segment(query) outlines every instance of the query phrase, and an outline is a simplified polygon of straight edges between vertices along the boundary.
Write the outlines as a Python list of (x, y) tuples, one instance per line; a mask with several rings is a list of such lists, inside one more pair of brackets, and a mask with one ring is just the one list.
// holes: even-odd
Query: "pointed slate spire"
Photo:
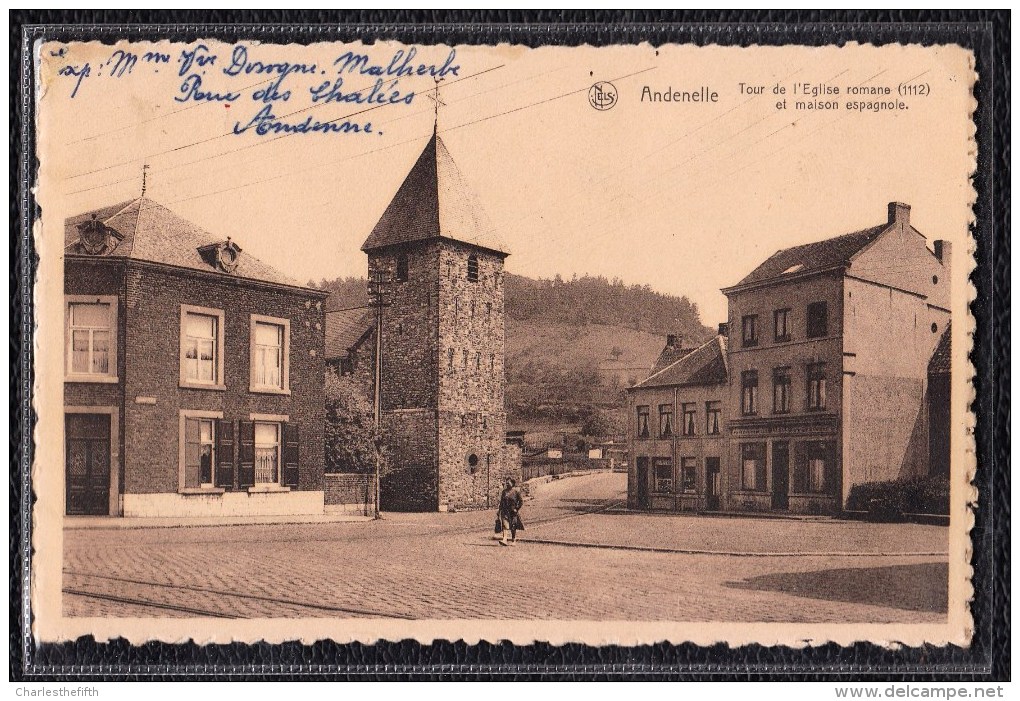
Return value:
[(389, 246), (440, 238), (457, 241), (491, 251), (504, 256), (509, 255), (477, 198), (467, 185), (441, 138), (434, 131), (433, 135), (362, 247), (365, 252)]

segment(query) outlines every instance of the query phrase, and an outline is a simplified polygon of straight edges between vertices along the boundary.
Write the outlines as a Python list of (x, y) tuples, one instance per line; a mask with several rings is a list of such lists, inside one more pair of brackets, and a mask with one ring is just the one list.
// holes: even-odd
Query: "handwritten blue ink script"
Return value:
[[(139, 54), (119, 48), (98, 64), (77, 63), (69, 50), (58, 53), (64, 63), (57, 72), (67, 86), (68, 99), (78, 99), (94, 81), (126, 82), (163, 71), (176, 71), (173, 102), (189, 104), (218, 103), (242, 108), (242, 116), (232, 125), (232, 135), (319, 134), (381, 134), (366, 113), (382, 105), (412, 105), (416, 99), (415, 85), (420, 92), (427, 83), (460, 76), (461, 66), (456, 61), (456, 50), (451, 49), (441, 62), (421, 61), (418, 47), (384, 51), (379, 57), (370, 52), (344, 51), (329, 65), (278, 60), (279, 47), (237, 44), (220, 53), (204, 43), (193, 43), (174, 54), (152, 51)], [(321, 120), (306, 113), (318, 105), (345, 104), (360, 108), (342, 117)], [(250, 105), (251, 113), (244, 116), (244, 105)]]

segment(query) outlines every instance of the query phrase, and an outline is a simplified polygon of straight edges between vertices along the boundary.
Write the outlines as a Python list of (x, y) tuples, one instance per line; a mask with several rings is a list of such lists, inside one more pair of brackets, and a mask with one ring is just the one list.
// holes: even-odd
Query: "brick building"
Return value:
[[(924, 236), (910, 225), (910, 206), (890, 202), (886, 221), (869, 229), (776, 252), (735, 285), (722, 290), (728, 299), (726, 358), (728, 382), (724, 407), (726, 456), (722, 461), (723, 509), (831, 514), (842, 510), (854, 484), (946, 473), (948, 450), (938, 436), (948, 434), (948, 353), (950, 244), (937, 240), (929, 251)], [(637, 447), (640, 416), (630, 432)], [(632, 401), (643, 401), (635, 390)]]
[(176, 516), (321, 513), (323, 509), (323, 292), (304, 288), (242, 251), (234, 241), (218, 239), (148, 198), (140, 198), (69, 218), (65, 223), (65, 472), (67, 513), (136, 516)]
[[(364, 244), (370, 279), (380, 273), (388, 282), (382, 331), (381, 412), (392, 462), (381, 480), (380, 499), (383, 510), (428, 511), (495, 506), (504, 476), (520, 477), (519, 449), (506, 444), (504, 349), (504, 261), (508, 254), (440, 138), (433, 135)], [(328, 354), (346, 369), (373, 368), (374, 331), (370, 320), (329, 314), (327, 336), (340, 339)]]
[(727, 453), (723, 430), (727, 395), (726, 338), (721, 335), (696, 348), (684, 350), (672, 335), (655, 366), (661, 368), (628, 390), (629, 413), (636, 421), (631, 437), (628, 500), (629, 508), (688, 511), (719, 510), (722, 503), (722, 479)]

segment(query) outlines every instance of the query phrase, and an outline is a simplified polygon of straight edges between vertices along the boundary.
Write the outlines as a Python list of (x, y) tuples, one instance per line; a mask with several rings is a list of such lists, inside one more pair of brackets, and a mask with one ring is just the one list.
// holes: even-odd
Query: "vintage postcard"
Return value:
[(32, 613), (35, 639), (226, 642), (456, 640), (636, 645), (649, 643), (968, 645), (972, 635), (970, 538), (975, 470), (970, 272), (974, 269), (975, 56), (956, 45), (705, 46), (675, 45), (557, 46), (191, 40), (38, 42), (34, 45), (37, 157), (35, 412)]

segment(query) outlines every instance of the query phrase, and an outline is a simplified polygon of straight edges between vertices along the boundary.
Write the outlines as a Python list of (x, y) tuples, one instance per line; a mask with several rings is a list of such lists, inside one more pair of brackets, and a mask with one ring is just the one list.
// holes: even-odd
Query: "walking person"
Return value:
[(505, 487), (501, 493), (498, 511), (498, 517), (501, 525), (502, 535), (500, 545), (505, 546), (509, 545), (507, 538), (509, 533), (511, 542), (516, 542), (516, 531), (525, 529), (518, 513), (523, 505), (523, 498), (513, 478), (506, 478)]

